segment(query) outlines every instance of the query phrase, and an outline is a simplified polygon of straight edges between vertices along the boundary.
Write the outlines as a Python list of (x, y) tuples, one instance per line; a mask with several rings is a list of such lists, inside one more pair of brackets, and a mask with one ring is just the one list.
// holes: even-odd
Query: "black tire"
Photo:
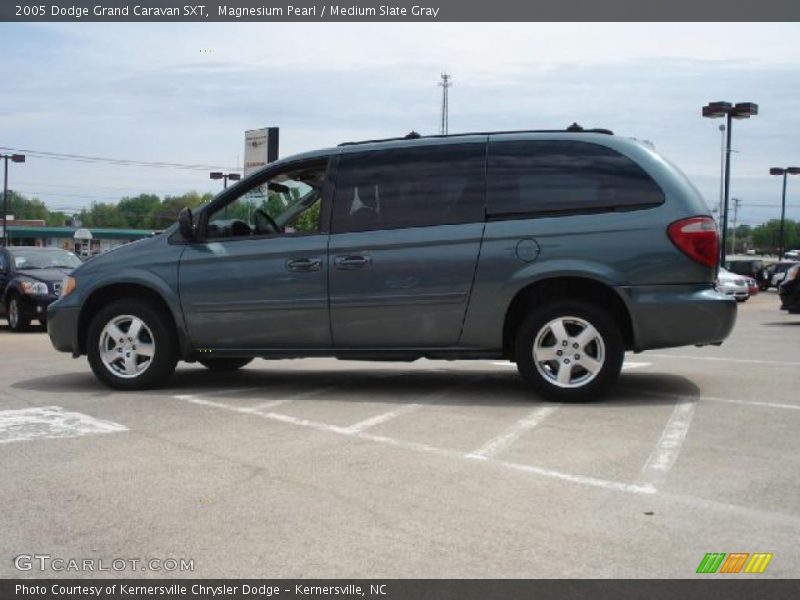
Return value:
[(19, 299), (15, 293), (12, 293), (8, 299), (6, 309), (6, 314), (8, 323), (11, 330), (16, 333), (27, 331), (30, 325), (30, 317), (23, 315)]
[[(603, 309), (581, 301), (562, 300), (551, 302), (536, 309), (521, 323), (516, 334), (514, 351), (517, 367), (522, 377), (541, 395), (550, 400), (566, 402), (584, 402), (597, 400), (603, 396), (618, 379), (624, 358), (624, 345), (619, 325), (611, 315)], [(578, 320), (582, 321), (594, 328), (597, 337), (583, 348), (573, 348), (582, 325)], [(558, 345), (548, 325), (558, 319), (565, 319), (567, 338), (567, 346)], [(542, 351), (562, 354), (550, 361), (540, 361), (540, 369), (534, 357), (534, 345), (540, 335), (545, 343)], [(571, 379), (566, 383), (573, 387), (562, 387), (556, 380), (562, 368), (566, 368), (565, 375)], [(601, 364), (594, 375), (582, 366), (581, 361), (587, 362), (591, 358), (593, 366)]]
[(251, 362), (254, 358), (233, 358), (221, 357), (219, 358), (210, 358), (198, 359), (198, 362), (213, 372), (230, 372), (235, 371), (245, 366)]
[[(175, 369), (178, 355), (178, 347), (174, 327), (169, 317), (149, 303), (135, 300), (118, 300), (102, 308), (94, 317), (89, 327), (87, 337), (87, 356), (91, 367), (97, 378), (109, 387), (120, 390), (140, 390), (160, 387), (167, 383)], [(149, 331), (144, 337), (144, 341), (152, 337), (153, 351), (147, 367), (139, 374), (126, 377), (113, 372), (104, 362), (100, 354), (100, 343), (104, 328), (116, 319), (121, 319), (127, 315), (140, 319)]]

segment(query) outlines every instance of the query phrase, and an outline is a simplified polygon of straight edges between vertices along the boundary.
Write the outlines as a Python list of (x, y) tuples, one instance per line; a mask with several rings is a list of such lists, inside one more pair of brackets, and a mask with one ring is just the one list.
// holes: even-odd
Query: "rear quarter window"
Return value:
[(510, 141), (489, 143), (487, 193), (487, 214), (491, 217), (537, 214), (552, 214), (576, 212), (600, 212), (641, 208), (658, 205), (664, 203), (664, 193), (652, 178), (634, 161), (612, 149), (593, 143), (565, 141)]

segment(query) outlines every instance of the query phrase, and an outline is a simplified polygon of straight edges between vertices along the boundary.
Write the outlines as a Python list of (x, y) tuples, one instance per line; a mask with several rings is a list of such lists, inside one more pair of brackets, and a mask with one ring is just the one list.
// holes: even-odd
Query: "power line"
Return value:
[(28, 149), (22, 149), (0, 146), (0, 150), (22, 153), (38, 158), (64, 161), (90, 163), (100, 163), (118, 166), (126, 166), (173, 169), (192, 170), (204, 171), (207, 170), (217, 170), (221, 169), (231, 171), (237, 171), (233, 168), (212, 165), (196, 164), (175, 163), (160, 161), (145, 161), (130, 159), (124, 159), (61, 153)]

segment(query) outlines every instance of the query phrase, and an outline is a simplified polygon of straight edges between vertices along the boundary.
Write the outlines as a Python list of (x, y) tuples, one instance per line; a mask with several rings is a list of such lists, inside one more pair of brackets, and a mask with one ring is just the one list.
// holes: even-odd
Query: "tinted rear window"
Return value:
[(337, 171), (332, 232), (347, 232), (454, 224), (482, 221), (484, 216), (485, 143), (453, 144), (342, 154)]
[(496, 216), (537, 213), (592, 212), (649, 206), (664, 203), (664, 193), (648, 174), (632, 160), (609, 148), (592, 143), (563, 141), (511, 141), (507, 142), (491, 142), (489, 148), (487, 195), (488, 203), (487, 211), (490, 216)]

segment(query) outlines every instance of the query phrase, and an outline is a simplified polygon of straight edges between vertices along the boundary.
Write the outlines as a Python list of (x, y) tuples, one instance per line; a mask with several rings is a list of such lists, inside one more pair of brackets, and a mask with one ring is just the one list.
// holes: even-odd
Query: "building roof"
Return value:
[[(8, 232), (12, 238), (34, 237), (43, 238), (73, 238), (77, 229), (70, 227), (38, 227), (20, 226), (8, 225)], [(157, 232), (153, 230), (130, 229), (112, 228), (82, 228), (87, 229), (91, 232), (94, 239), (108, 239), (133, 240), (151, 236)]]

